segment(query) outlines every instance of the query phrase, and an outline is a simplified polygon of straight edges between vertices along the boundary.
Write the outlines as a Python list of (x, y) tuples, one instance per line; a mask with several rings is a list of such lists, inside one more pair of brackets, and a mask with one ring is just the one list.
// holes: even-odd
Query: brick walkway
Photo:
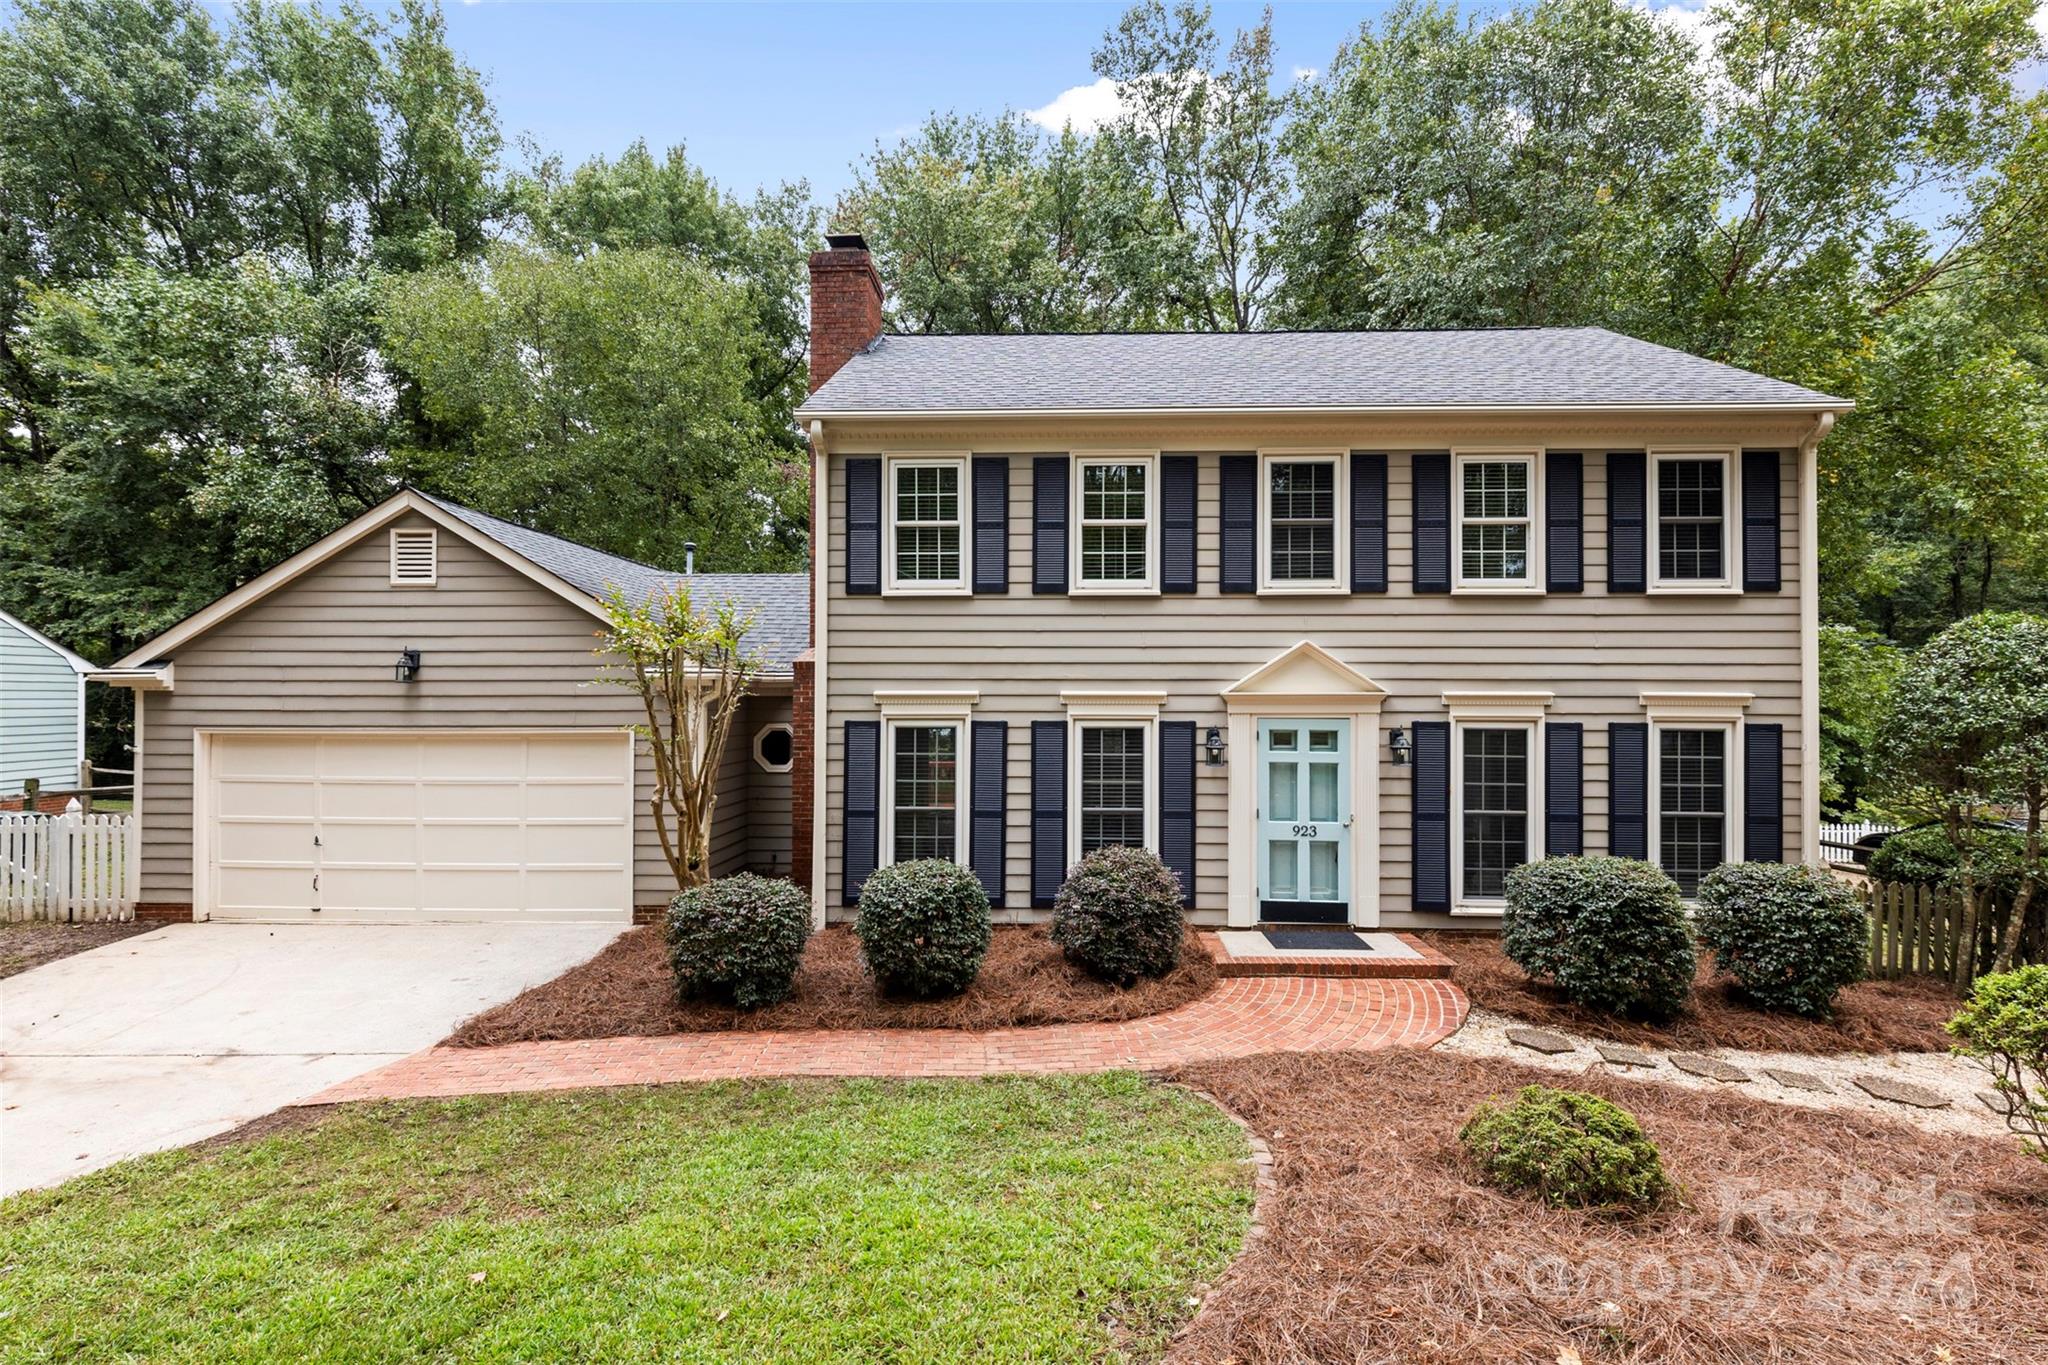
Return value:
[(516, 1044), (480, 1049), (433, 1048), (330, 1088), (304, 1102), (312, 1104), (387, 1098), (429, 1097), (774, 1076), (958, 1077), (1000, 1073), (1078, 1072), (1128, 1068), (1147, 1071), (1271, 1052), (1358, 1051), (1431, 1046), (1456, 1031), (1469, 1009), (1465, 995), (1445, 979), (1369, 980), (1270, 977), (1223, 980), (1212, 993), (1176, 1011), (1122, 1023), (1062, 1025), (974, 1032), (959, 1030), (760, 1031)]

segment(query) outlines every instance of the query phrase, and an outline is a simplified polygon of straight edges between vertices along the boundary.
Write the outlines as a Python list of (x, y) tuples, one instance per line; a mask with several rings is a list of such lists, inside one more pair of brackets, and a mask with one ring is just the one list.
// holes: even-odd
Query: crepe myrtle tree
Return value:
[[(1957, 853), (1965, 903), (1965, 943), (1972, 943), (1992, 893), (1991, 869), (1978, 866), (1984, 841), (1974, 835), (1973, 824), (1991, 812), (2019, 809), (2025, 813), (2024, 851), (2013, 912), (1997, 946), (1993, 971), (2009, 970), (2048, 873), (2043, 864), (2042, 829), (2044, 804), (2048, 804), (2048, 618), (2025, 613), (1982, 613), (1947, 628), (1908, 662), (1893, 693), (1882, 740), (1884, 769), (1900, 803), (1936, 813)], [(1959, 962), (1959, 984), (1967, 980), (1974, 962)]]
[(675, 583), (638, 599), (613, 586), (602, 599), (606, 622), (597, 652), (606, 662), (598, 681), (634, 689), (642, 704), (645, 720), (630, 727), (651, 753), (655, 783), (648, 803), (663, 854), (681, 891), (709, 882), (711, 836), (721, 758), (731, 727), (758, 667), (758, 658), (744, 647), (744, 638), (754, 621), (728, 600), (706, 609), (695, 606), (688, 584)]

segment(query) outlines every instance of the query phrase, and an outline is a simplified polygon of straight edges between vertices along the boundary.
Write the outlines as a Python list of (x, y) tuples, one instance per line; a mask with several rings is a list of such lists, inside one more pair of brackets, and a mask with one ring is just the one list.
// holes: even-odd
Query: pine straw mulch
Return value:
[(1559, 1083), (1557, 1075), (1498, 1060), (1392, 1050), (1369, 1054), (1268, 1056), (1188, 1068), (1178, 1076), (1243, 1116), (1273, 1147), (1275, 1191), (1260, 1209), (1266, 1228), (1222, 1279), (1168, 1359), (1186, 1364), (1387, 1361), (1686, 1362), (2040, 1361), (2048, 1358), (2048, 1168), (2008, 1140), (1962, 1140), (1855, 1113), (1819, 1112), (1590, 1072), (1568, 1084), (1617, 1101), (1637, 1115), (1683, 1193), (1638, 1222), (1559, 1210), (1475, 1184), (1455, 1132), (1478, 1102), (1532, 1083)]
[(36, 921), (0, 923), (0, 980), (59, 959), (152, 931), (163, 926), (150, 921), (114, 921), (73, 924)]
[(851, 928), (834, 925), (811, 936), (789, 1000), (765, 1009), (745, 1011), (709, 1002), (678, 1003), (660, 926), (647, 925), (625, 933), (588, 962), (464, 1022), (444, 1044), (472, 1048), (513, 1042), (760, 1029), (944, 1028), (973, 1030), (1079, 1022), (1113, 1022), (1156, 1014), (1187, 1004), (1210, 991), (1218, 977), (1213, 959), (1190, 930), (1179, 965), (1165, 977), (1122, 990), (1099, 981), (1068, 962), (1042, 926), (998, 927), (976, 982), (957, 998), (933, 1001), (898, 1000), (882, 996), (867, 973)]
[(1716, 1047), (1815, 1054), (1948, 1051), (1953, 1041), (1941, 1027), (1962, 1004), (1943, 982), (1926, 977), (1865, 981), (1840, 992), (1832, 1020), (1813, 1020), (1757, 1008), (1744, 1002), (1730, 979), (1716, 973), (1711, 956), (1703, 953), (1688, 1009), (1665, 1025), (1628, 1020), (1569, 1002), (1553, 986), (1533, 981), (1504, 955), (1497, 934), (1424, 931), (1417, 936), (1457, 962), (1453, 980), (1477, 1007), (1546, 1027), (1638, 1045), (1680, 1050)]

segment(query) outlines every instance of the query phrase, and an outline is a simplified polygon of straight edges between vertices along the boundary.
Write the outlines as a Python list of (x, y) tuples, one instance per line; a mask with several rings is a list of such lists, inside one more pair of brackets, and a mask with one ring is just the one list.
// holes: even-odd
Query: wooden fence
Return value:
[(85, 814), (75, 809), (59, 816), (0, 814), (0, 918), (11, 920), (93, 921), (132, 919), (135, 900), (133, 883), (137, 828), (133, 814)]
[[(2011, 897), (1999, 898), (1979, 920), (1974, 944), (1965, 944), (1966, 928), (1962, 893), (1907, 884), (1870, 882), (1859, 888), (1870, 922), (1870, 976), (1892, 978), (1915, 974), (1942, 976), (1961, 988), (1989, 969), (2013, 910)], [(2037, 906), (2023, 935), (2015, 965), (2048, 961), (2048, 935)]]

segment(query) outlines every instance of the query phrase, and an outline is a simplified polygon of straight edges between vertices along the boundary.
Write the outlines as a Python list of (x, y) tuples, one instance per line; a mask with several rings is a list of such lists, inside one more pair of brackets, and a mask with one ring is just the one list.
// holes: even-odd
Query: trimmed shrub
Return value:
[(1703, 943), (1712, 950), (1719, 969), (1731, 975), (1748, 998), (1764, 1007), (1819, 1018), (1828, 1017), (1837, 991), (1864, 978), (1868, 959), (1869, 920), (1855, 894), (1829, 871), (1808, 865), (1752, 862), (1719, 866), (1701, 882), (1694, 924)]
[(1980, 1061), (1992, 1073), (1996, 1089), (2008, 1101), (2007, 1123), (2033, 1154), (2048, 1162), (2048, 965), (2034, 965), (1977, 979), (1966, 1007), (1945, 1026), (1960, 1042), (1959, 1051)]
[(1050, 935), (1068, 957), (1099, 978), (1126, 987), (1141, 977), (1162, 977), (1177, 965), (1185, 934), (1182, 890), (1176, 875), (1148, 850), (1120, 846), (1100, 849), (1084, 857), (1062, 885), (1055, 900)]
[(1596, 1009), (1654, 1020), (1669, 1018), (1684, 1006), (1698, 964), (1678, 886), (1656, 866), (1638, 860), (1608, 857), (1557, 857), (1519, 866), (1508, 874), (1502, 929), (1503, 952), (1534, 978), (1551, 980), (1569, 999)]
[(959, 993), (974, 981), (992, 938), (989, 898), (971, 870), (939, 858), (894, 864), (873, 872), (862, 887), (855, 927), (868, 968), (885, 991), (920, 998), (935, 998)]
[(679, 999), (709, 998), (726, 1000), (745, 1010), (774, 1004), (788, 997), (812, 926), (810, 897), (790, 880), (739, 873), (683, 892), (672, 899), (665, 924), (670, 959), (676, 975)]
[(1489, 1184), (1511, 1192), (1532, 1192), (1554, 1207), (1576, 1207), (1614, 1213), (1631, 1213), (1652, 1208), (1671, 1188), (1656, 1149), (1631, 1113), (1597, 1096), (1534, 1085), (1523, 1088), (1510, 1106), (1483, 1103), (1460, 1130), (1459, 1138)]
[[(1960, 853), (1940, 825), (1900, 831), (1877, 846), (1868, 864), (1871, 877), (1878, 881), (1921, 885), (1938, 889), (1961, 889)], [(1977, 827), (1969, 835), (1978, 882), (2002, 896), (2016, 895), (2023, 871), (2024, 839), (2019, 832), (1992, 826)]]

